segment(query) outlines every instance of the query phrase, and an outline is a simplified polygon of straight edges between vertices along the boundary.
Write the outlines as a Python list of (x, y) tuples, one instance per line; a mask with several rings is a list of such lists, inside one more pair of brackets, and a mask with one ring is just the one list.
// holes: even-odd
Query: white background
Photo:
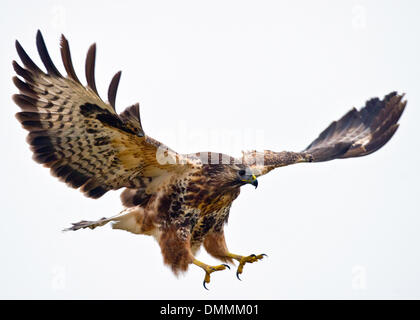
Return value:
[[(419, 122), (420, 44), (420, 4), (414, 1), (360, 1), (119, 1), (2, 1), (0, 5), (0, 36), (2, 44), (0, 55), (1, 212), (0, 235), (0, 298), (42, 298), (214, 299), (325, 299), (420, 298)], [(229, 223), (225, 229), (228, 245), (232, 252), (243, 254), (266, 253), (269, 258), (245, 267), (242, 283), (236, 279), (234, 269), (213, 274), (209, 292), (202, 289), (203, 271), (194, 266), (178, 279), (163, 265), (159, 247), (152, 238), (134, 235), (107, 227), (62, 234), (61, 229), (76, 221), (113, 215), (120, 212), (119, 191), (109, 193), (99, 200), (92, 200), (52, 178), (46, 169), (32, 161), (23, 130), (13, 116), (19, 110), (9, 97), (17, 91), (13, 86), (11, 61), (18, 58), (13, 43), (17, 38), (39, 65), (34, 38), (37, 28), (42, 30), (52, 58), (60, 69), (59, 36), (63, 32), (69, 40), (75, 67), (80, 79), (84, 79), (84, 60), (88, 45), (97, 42), (96, 85), (104, 98), (111, 77), (117, 70), (123, 70), (117, 101), (118, 111), (139, 100), (145, 132), (179, 152), (214, 151), (238, 155), (242, 149), (303, 150), (331, 121), (340, 117), (353, 106), (360, 107), (369, 97), (382, 96), (394, 90), (406, 93), (408, 104), (396, 135), (383, 149), (367, 157), (316, 164), (297, 165), (279, 169), (260, 179), (258, 190), (246, 185), (232, 207)], [(201, 250), (198, 258), (211, 264), (219, 263)]]

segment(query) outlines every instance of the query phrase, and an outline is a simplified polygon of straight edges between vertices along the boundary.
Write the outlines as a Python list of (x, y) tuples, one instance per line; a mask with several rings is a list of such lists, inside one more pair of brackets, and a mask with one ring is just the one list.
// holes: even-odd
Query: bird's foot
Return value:
[(237, 269), (236, 275), (239, 280), (241, 280), (239, 276), (241, 274), (242, 274), (244, 266), (247, 263), (251, 263), (256, 262), (262, 259), (263, 259), (264, 256), (268, 256), (266, 254), (254, 255), (256, 254), (252, 254), (248, 256), (242, 256), (232, 255), (232, 258), (236, 259), (239, 263), (239, 265)]
[(203, 283), (204, 288), (207, 290), (209, 289), (205, 286), (210, 282), (210, 274), (216, 271), (218, 271), (225, 270), (226, 268), (230, 269), (230, 268), (227, 264), (223, 264), (216, 266), (211, 266), (203, 263), (195, 259), (193, 262), (196, 265), (200, 267), (205, 271), (205, 275)]
[(203, 283), (204, 288), (208, 290), (209, 289), (205, 286), (210, 282), (210, 274), (216, 271), (218, 271), (225, 270), (226, 268), (230, 269), (230, 267), (226, 264), (220, 264), (222, 265), (214, 266), (208, 266), (205, 268), (204, 269), (205, 273), (205, 277)]

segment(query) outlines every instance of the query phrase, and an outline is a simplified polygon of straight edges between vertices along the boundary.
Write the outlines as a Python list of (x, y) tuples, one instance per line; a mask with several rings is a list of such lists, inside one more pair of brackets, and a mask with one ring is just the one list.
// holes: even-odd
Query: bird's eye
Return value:
[(240, 176), (246, 175), (245, 174), (245, 170), (241, 169), (243, 170), (241, 170), (238, 172)]

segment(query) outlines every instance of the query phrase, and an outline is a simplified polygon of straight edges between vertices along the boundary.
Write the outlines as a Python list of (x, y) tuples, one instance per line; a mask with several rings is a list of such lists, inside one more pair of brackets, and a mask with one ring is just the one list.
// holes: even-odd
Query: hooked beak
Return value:
[(251, 179), (243, 180), (241, 181), (246, 182), (253, 185), (256, 189), (258, 186), (258, 181), (255, 175), (254, 174), (249, 178)]
[(258, 180), (255, 178), (251, 183), (255, 188), (255, 190), (258, 186)]

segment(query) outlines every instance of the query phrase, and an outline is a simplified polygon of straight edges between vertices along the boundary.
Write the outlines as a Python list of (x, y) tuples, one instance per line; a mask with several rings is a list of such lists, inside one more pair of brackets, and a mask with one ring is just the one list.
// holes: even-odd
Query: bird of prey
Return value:
[(193, 264), (203, 269), (205, 273), (203, 285), (209, 284), (211, 273), (228, 268), (227, 264), (211, 266), (196, 259), (195, 254), (202, 245), (209, 254), (225, 263), (238, 262), (237, 273), (238, 279), (246, 263), (256, 262), (263, 258), (264, 254), (239, 255), (229, 252), (225, 241), (224, 226), (228, 219), (232, 202), (239, 196), (241, 187), (247, 184), (257, 187), (259, 177), (276, 168), (299, 163), (320, 162), (368, 155), (378, 150), (391, 139), (398, 127), (398, 121), (406, 105), (402, 95), (392, 92), (381, 99), (375, 98), (368, 100), (360, 110), (353, 108), (340, 119), (331, 123), (307, 148), (300, 152), (249, 151), (236, 158), (224, 154), (209, 152), (189, 154), (180, 154), (145, 134), (140, 119), (139, 104), (134, 104), (118, 114), (115, 108), (116, 94), (121, 72), (116, 73), (110, 83), (107, 102), (101, 99), (96, 88), (94, 73), (96, 48), (94, 43), (88, 50), (85, 68), (87, 86), (81, 83), (73, 68), (68, 40), (61, 36), (61, 56), (67, 75), (62, 75), (50, 58), (42, 35), (38, 30), (36, 38), (36, 45), (45, 70), (39, 68), (16, 40), (16, 48), (22, 64), (12, 61), (16, 76), (12, 80), (21, 93), (13, 95), (13, 100), (23, 110), (15, 115), (24, 128), (29, 131), (27, 138), (35, 161), (49, 168), (51, 173), (69, 186), (80, 190), (88, 197), (98, 199), (108, 191), (125, 188), (120, 196), (125, 210), (113, 217), (75, 223), (67, 230), (99, 227), (111, 222), (112, 228), (155, 237), (160, 247), (164, 263), (170, 266), (175, 274), (185, 271)]

